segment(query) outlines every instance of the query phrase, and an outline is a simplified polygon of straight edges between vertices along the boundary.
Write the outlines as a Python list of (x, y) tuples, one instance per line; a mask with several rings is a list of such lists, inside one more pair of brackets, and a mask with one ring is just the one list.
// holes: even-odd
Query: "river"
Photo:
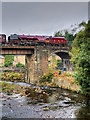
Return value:
[[(1, 94), (5, 97), (2, 97), (2, 117), (13, 118), (76, 118), (76, 119), (77, 120), (77, 118), (85, 118), (85, 120), (89, 120), (90, 116), (90, 107), (87, 103), (88, 100), (89, 102), (89, 97), (87, 97), (83, 95), (78, 94), (75, 92), (70, 91), (58, 88), (42, 87), (41, 88), (50, 96), (40, 99), (42, 100), (38, 99), (38, 95), (36, 100), (32, 97), (21, 96), (20, 94), (8, 95), (7, 95), (4, 93)], [(18, 83), (8, 82), (11, 84), (17, 84), (27, 86), (37, 87), (39, 86), (35, 86), (25, 83)]]

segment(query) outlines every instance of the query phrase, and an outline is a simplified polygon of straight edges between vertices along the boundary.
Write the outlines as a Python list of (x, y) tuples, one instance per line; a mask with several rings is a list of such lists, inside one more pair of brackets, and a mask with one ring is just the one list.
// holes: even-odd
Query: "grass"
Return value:
[(19, 85), (10, 84), (5, 82), (0, 82), (0, 86), (1, 86), (0, 92), (4, 92), (8, 94), (8, 95), (16, 93), (20, 94), (18, 93), (20, 93), (24, 95), (25, 94), (24, 91), (25, 87), (23, 87)]

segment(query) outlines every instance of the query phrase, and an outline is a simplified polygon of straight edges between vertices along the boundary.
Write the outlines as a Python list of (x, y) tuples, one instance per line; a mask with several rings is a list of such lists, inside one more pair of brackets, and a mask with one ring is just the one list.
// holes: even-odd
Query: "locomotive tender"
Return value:
[(63, 37), (57, 37), (47, 36), (33, 35), (21, 35), (13, 34), (9, 36), (8, 37), (8, 42), (6, 42), (6, 35), (4, 34), (0, 34), (1, 38), (0, 36), (0, 42), (2, 42), (2, 44), (14, 45), (27, 46), (40, 45), (44, 45), (48, 44), (53, 46), (54, 45), (59, 45), (57, 46), (62, 45), (64, 46), (67, 45), (67, 40)]

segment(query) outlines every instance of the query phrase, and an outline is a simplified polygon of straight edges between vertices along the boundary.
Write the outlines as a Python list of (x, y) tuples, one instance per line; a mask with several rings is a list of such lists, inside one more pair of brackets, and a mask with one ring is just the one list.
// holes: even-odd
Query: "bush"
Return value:
[(23, 68), (21, 67), (25, 68), (25, 65), (21, 63), (19, 63), (15, 65), (17, 66), (15, 67), (18, 67)]
[(3, 82), (2, 85), (4, 87), (8, 84), (5, 82)]
[(62, 72), (62, 70), (59, 70), (59, 76)]
[(15, 72), (10, 73), (6, 72), (8, 73), (5, 72), (3, 74), (2, 72), (1, 80), (12, 81), (24, 81), (24, 74), (22, 73), (13, 73)]
[(48, 83), (52, 82), (52, 80), (53, 74), (51, 73), (47, 73), (49, 74), (45, 74), (44, 77), (43, 75), (39, 82), (41, 83), (44, 82), (48, 82)]
[(7, 67), (14, 65), (13, 64), (14, 59), (14, 55), (5, 55), (5, 59), (4, 66)]
[(60, 86), (58, 85), (54, 86), (58, 88)]
[(72, 62), (74, 65), (75, 79), (81, 87), (82, 93), (87, 95), (89, 94), (90, 96), (90, 22), (89, 20), (87, 25), (86, 23), (85, 29), (84, 31), (80, 31), (77, 35), (73, 43), (71, 55), (72, 59)]

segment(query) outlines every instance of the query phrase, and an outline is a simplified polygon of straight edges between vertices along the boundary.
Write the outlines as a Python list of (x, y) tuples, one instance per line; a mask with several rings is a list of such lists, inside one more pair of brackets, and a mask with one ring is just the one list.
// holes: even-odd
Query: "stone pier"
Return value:
[(34, 54), (30, 55), (26, 55), (26, 59), (25, 57), (26, 61), (25, 59), (26, 63), (25, 67), (26, 71), (25, 69), (26, 72), (26, 75), (25, 80), (28, 84), (29, 83), (33, 84), (38, 83), (39, 80), (42, 75), (48, 71), (48, 50), (45, 49), (41, 46), (37, 47), (34, 49)]

